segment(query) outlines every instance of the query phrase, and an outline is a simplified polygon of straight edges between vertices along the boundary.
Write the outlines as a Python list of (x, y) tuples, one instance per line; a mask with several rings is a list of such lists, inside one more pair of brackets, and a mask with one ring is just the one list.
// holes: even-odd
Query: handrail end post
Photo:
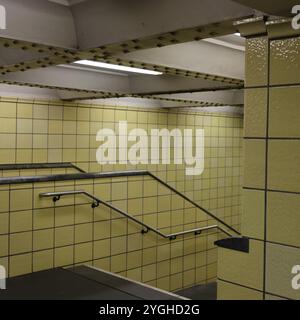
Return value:
[(141, 230), (141, 232), (143, 235), (148, 233), (149, 231), (149, 229), (147, 228), (145, 228)]
[(54, 204), (55, 203), (61, 199), (61, 197), (59, 194), (58, 196), (54, 196), (52, 200), (53, 200)]

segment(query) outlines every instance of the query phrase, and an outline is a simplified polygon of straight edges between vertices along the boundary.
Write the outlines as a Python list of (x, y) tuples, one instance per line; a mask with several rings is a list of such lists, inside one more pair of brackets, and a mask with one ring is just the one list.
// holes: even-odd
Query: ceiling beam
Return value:
[(258, 0), (232, 0), (235, 2), (252, 8), (268, 14), (270, 15), (279, 16), (286, 16), (288, 17), (292, 15), (292, 9), (295, 5), (299, 5), (299, 0), (262, 0), (264, 1)]
[[(75, 6), (71, 9), (73, 14), (77, 33), (78, 47), (81, 49), (87, 49), (110, 45), (113, 43), (123, 43), (130, 42), (134, 39), (149, 39), (165, 35), (166, 39), (161, 39), (161, 43), (173, 39), (172, 32), (183, 30), (197, 29), (208, 25), (221, 23), (222, 21), (238, 20), (244, 17), (253, 15), (254, 11), (251, 9), (228, 0), (184, 0), (133, 0), (129, 1), (119, 0), (91, 0)], [(109, 28), (109, 33), (108, 28), (113, 22), (113, 27)], [(221, 28), (218, 32), (222, 32)]]

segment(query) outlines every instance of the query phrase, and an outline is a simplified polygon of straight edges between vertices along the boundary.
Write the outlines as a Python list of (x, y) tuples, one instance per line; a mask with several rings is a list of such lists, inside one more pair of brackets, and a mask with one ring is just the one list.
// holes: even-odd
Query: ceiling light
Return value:
[(86, 66), (94, 67), (98, 68), (102, 68), (106, 69), (122, 71), (127, 72), (137, 73), (151, 75), (161, 75), (164, 73), (151, 70), (143, 69), (139, 68), (129, 67), (121, 65), (110, 64), (96, 61), (86, 60), (81, 60), (74, 62), (74, 63)]

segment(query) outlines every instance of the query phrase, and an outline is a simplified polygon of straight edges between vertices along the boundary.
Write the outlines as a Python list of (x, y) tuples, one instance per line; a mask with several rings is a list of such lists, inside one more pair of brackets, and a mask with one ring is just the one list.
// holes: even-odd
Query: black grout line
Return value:
[[(300, 194), (300, 192), (286, 191), (282, 190), (268, 189), (266, 191), (268, 192), (277, 193), (296, 194), (294, 195), (296, 195)], [(244, 190), (262, 191), (264, 191), (266, 190), (264, 189), (260, 188), (248, 187), (243, 187)]]
[[(267, 86), (272, 89), (273, 88), (283, 88), (296, 87), (300, 86), (300, 83), (289, 83), (285, 84), (271, 84)], [(258, 85), (256, 86), (248, 86), (243, 89), (249, 90), (254, 89), (265, 89), (266, 87), (266, 85)]]
[(296, 140), (296, 141), (300, 140), (300, 137), (267, 137), (269, 138), (263, 137), (244, 137), (245, 140), (284, 140), (282, 141), (289, 140), (293, 141)]

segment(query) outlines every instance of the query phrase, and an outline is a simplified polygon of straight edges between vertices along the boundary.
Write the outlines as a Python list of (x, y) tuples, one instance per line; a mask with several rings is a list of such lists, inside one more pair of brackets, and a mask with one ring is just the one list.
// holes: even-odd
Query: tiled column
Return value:
[(281, 24), (267, 24), (265, 35), (251, 37), (247, 39), (246, 58), (245, 122), (244, 140), (245, 148), (245, 162), (242, 227), (242, 235), (250, 238), (250, 254), (231, 251), (227, 249), (219, 249), (219, 299), (300, 299), (300, 290), (292, 289), (292, 280), (295, 275), (291, 273), (293, 266), (300, 265), (300, 39), (291, 28), (290, 23)]

